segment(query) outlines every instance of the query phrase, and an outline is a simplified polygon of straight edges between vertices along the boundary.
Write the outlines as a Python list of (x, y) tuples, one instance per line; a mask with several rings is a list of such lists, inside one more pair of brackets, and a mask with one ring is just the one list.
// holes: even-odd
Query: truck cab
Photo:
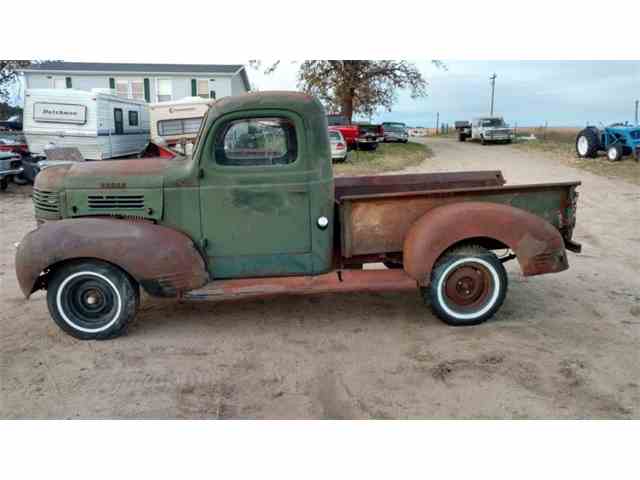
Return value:
[[(49, 167), (36, 177), (33, 193), (37, 229), (26, 235), (16, 251), (16, 276), (26, 298), (44, 288), (51, 317), (65, 332), (82, 339), (107, 339), (122, 334), (138, 309), (141, 288), (153, 296), (198, 300), (270, 295), (418, 288), (436, 315), (451, 325), (470, 325), (484, 321), (497, 311), (506, 295), (507, 277), (502, 262), (517, 258), (524, 276), (558, 272), (569, 268), (565, 249), (580, 251), (572, 236), (576, 215), (576, 182), (506, 187), (501, 172), (491, 171), (333, 178), (330, 146), (325, 111), (317, 99), (297, 92), (258, 92), (219, 100), (212, 105), (202, 122), (192, 156), (76, 163)], [(369, 263), (386, 266), (373, 270), (362, 268)], [(512, 252), (499, 259), (496, 250)]]

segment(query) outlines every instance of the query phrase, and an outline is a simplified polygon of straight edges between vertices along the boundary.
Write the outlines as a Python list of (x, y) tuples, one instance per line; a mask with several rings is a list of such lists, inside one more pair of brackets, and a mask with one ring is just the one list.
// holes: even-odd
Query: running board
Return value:
[(296, 276), (216, 280), (201, 289), (183, 293), (181, 300), (223, 300), (271, 296), (284, 294), (295, 295), (302, 295), (324, 293), (367, 291), (396, 291), (416, 289), (418, 285), (414, 279), (408, 276), (404, 270), (398, 269), (382, 269), (378, 270), (340, 270), (316, 276)]

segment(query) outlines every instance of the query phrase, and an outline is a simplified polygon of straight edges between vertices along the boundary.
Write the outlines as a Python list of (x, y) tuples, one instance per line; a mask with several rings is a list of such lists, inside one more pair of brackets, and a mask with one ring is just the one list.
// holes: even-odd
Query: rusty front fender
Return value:
[(17, 249), (15, 265), (17, 278), (21, 289), (27, 298), (35, 291), (45, 286), (42, 275), (62, 262), (75, 259), (98, 259), (117, 265), (133, 277), (152, 296), (176, 296), (183, 292), (204, 286), (209, 279), (204, 260), (189, 237), (184, 234), (170, 228), (143, 221), (130, 221), (107, 218), (83, 218), (79, 219), (67, 219), (46, 223), (26, 235)]
[(563, 271), (568, 268), (568, 264), (563, 239), (558, 230), (548, 222), (524, 210), (507, 205), (482, 202), (460, 202), (439, 207), (429, 211), (413, 224), (406, 235), (403, 249), (404, 267), (409, 275), (424, 285), (428, 285), (430, 281), (430, 273), (436, 261), (447, 249), (466, 240), (476, 240), (481, 244), (487, 240), (503, 244), (513, 250), (525, 276)]

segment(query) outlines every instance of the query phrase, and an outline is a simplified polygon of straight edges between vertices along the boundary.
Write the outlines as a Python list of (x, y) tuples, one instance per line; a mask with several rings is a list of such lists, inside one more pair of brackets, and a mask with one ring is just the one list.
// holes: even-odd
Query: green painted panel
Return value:
[(81, 190), (67, 190), (65, 204), (68, 217), (89, 216), (103, 215), (139, 217), (160, 220), (163, 213), (163, 189), (145, 189)]

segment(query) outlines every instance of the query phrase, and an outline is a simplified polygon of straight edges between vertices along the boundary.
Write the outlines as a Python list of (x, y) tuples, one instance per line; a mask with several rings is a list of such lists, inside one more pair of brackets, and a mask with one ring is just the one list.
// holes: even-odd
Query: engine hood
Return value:
[[(169, 165), (169, 160), (162, 158), (143, 158), (145, 159), (80, 162), (71, 165), (64, 177), (64, 187), (69, 190), (80, 189), (84, 190), (91, 189), (138, 189), (161, 188), (166, 171)], [(46, 173), (48, 169), (41, 173)]]

